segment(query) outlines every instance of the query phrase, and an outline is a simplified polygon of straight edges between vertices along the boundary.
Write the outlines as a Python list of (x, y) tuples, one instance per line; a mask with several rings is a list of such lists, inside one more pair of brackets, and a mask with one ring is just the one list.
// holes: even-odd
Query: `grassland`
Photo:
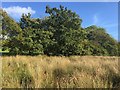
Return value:
[(5, 88), (21, 88), (19, 87), (25, 88), (29, 87), (30, 88), (120, 88), (120, 74), (118, 70), (119, 67), (118, 62), (118, 57), (105, 57), (99, 56), (101, 57), (95, 56), (78, 56), (64, 57), (60, 57), (36, 56), (32, 57), (30, 56), (21, 56), (11, 57), (13, 56), (6, 57), (8, 56), (3, 56), (2, 59), (2, 87)]

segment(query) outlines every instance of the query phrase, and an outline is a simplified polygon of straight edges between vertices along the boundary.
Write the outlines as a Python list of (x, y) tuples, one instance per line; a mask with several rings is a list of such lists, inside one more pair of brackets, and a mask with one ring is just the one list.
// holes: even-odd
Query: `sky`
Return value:
[(105, 28), (107, 32), (108, 33), (114, 38), (117, 40), (118, 40), (118, 3), (116, 2), (3, 2), (2, 4), (2, 8), (14, 19), (17, 21), (19, 21), (20, 17), (21, 17), (22, 13), (26, 13), (24, 14), (30, 13), (32, 14), (32, 18), (42, 18), (46, 16), (48, 16), (49, 15), (45, 13), (45, 9), (46, 5), (49, 5), (51, 7), (55, 7), (59, 8), (60, 5), (62, 5), (75, 12), (79, 15), (83, 22), (82, 23), (82, 27), (87, 27), (91, 25), (97, 25), (97, 26)]

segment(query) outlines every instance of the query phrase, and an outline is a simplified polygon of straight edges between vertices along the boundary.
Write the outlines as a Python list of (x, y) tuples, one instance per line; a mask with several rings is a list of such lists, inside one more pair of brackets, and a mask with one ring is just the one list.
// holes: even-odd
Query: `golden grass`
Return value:
[(30, 88), (108, 88), (119, 87), (120, 89), (120, 74), (118, 70), (119, 65), (118, 64), (118, 57), (114, 57), (90, 56), (77, 56), (65, 57), (61, 57), (53, 56), (55, 57), (41, 56), (18, 56), (14, 57), (10, 56), (10, 57), (3, 56), (2, 59), (2, 87), (5, 88), (21, 88), (19, 87), (25, 88), (29, 87)]

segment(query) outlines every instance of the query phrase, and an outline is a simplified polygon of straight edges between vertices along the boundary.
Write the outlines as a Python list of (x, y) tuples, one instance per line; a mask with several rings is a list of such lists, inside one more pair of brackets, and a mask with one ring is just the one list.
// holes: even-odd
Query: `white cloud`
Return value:
[(97, 24), (99, 20), (97, 15), (96, 13), (93, 17), (93, 24), (96, 25)]
[(19, 19), (23, 13), (25, 14), (32, 13), (30, 14), (35, 14), (35, 10), (34, 10), (30, 7), (25, 8), (27, 7), (14, 6), (12, 6), (12, 7), (4, 8), (2, 9), (4, 10), (12, 17), (16, 19)]

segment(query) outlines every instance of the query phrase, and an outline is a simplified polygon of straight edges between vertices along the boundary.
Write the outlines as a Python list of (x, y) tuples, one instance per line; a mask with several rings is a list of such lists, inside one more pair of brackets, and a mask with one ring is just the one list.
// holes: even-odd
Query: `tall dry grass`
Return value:
[(32, 56), (34, 57), (28, 56), (18, 56), (14, 57), (10, 56), (10, 57), (3, 56), (2, 59), (2, 87), (5, 88), (21, 88), (19, 87), (26, 88), (71, 88), (116, 88), (120, 88), (120, 77), (118, 61), (119, 60), (118, 57), (109, 57), (85, 56), (78, 56), (64, 57), (60, 57), (36, 56)]

